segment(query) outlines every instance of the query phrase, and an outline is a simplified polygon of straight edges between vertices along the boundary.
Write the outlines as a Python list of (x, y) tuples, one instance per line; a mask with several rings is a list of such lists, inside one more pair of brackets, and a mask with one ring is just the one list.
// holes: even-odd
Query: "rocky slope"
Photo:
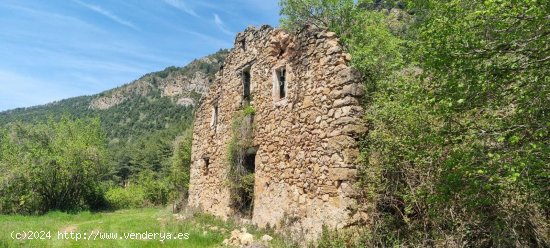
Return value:
[(214, 74), (222, 63), (225, 57), (225, 51), (220, 52), (195, 61), (183, 68), (170, 67), (165, 69), (164, 71), (148, 74), (137, 80), (131, 83), (100, 94), (91, 101), (90, 106), (93, 109), (104, 110), (115, 106), (135, 96), (145, 97), (157, 90), (160, 92), (160, 97), (165, 97), (169, 98), (178, 105), (185, 106), (195, 106), (196, 98), (206, 92)]

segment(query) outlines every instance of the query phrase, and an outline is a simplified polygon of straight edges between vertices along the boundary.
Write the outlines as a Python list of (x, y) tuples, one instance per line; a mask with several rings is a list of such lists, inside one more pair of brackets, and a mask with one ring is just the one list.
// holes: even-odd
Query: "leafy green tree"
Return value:
[(157, 205), (161, 206), (167, 204), (169, 199), (169, 192), (168, 177), (161, 177), (157, 174), (150, 170), (146, 170), (139, 173), (136, 178), (136, 185), (143, 190), (146, 202), (146, 205)]
[(385, 76), (402, 63), (402, 40), (391, 33), (387, 25), (385, 13), (375, 11), (367, 11), (366, 6), (372, 5), (373, 1), (363, 0), (358, 1), (348, 0), (282, 0), (280, 3), (282, 16), (281, 20), (282, 26), (291, 31), (295, 31), (306, 26), (313, 26), (321, 30), (327, 29), (336, 33), (343, 43), (347, 52), (352, 54), (353, 65), (363, 73), (365, 80), (369, 82), (366, 86), (370, 88), (375, 88), (376, 81)]
[(9, 213), (24, 213), (41, 212), (55, 209), (68, 211), (75, 210), (92, 206), (97, 207), (100, 203), (102, 194), (99, 182), (110, 172), (105, 162), (105, 137), (101, 130), (99, 119), (81, 120), (70, 120), (67, 116), (56, 122), (51, 119), (47, 122), (34, 125), (15, 124), (2, 137), (2, 151), (0, 159), (0, 168), (6, 172), (3, 176), (3, 185), (0, 185), (0, 192), (6, 192), (2, 196), (2, 212)]
[(4, 129), (0, 129), (0, 213), (32, 213), (37, 212), (40, 207), (41, 202), (37, 193), (32, 191), (32, 186), (28, 172), (21, 160), (22, 149), (13, 139), (14, 131), (6, 128)]
[(313, 26), (320, 29), (328, 28), (340, 34), (349, 34), (349, 29), (353, 26), (355, 8), (356, 6), (353, 0), (283, 0), (278, 3), (281, 7), (281, 14), (283, 17), (281, 20), (282, 25), (287, 28), (294, 31), (309, 26)]
[(192, 162), (191, 158), (192, 136), (192, 129), (187, 129), (183, 134), (176, 139), (176, 145), (174, 149), (174, 153), (172, 159), (172, 165), (171, 169), (170, 180), (172, 187), (172, 199), (174, 200), (187, 198), (189, 186), (190, 174), (190, 167)]

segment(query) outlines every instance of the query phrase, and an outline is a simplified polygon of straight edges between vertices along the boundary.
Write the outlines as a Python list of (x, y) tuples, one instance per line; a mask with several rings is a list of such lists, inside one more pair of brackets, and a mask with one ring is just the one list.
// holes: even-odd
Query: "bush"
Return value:
[(0, 130), (0, 213), (8, 214), (17, 213), (25, 214), (32, 213), (38, 213), (52, 210), (73, 211), (95, 207), (101, 203), (101, 193), (98, 189), (101, 178), (108, 174), (109, 170), (104, 160), (105, 156), (105, 137), (101, 131), (99, 119), (83, 120), (72, 120), (65, 116), (58, 121), (51, 119), (46, 122), (32, 125), (26, 124), (13, 124), (3, 131)]
[(144, 198), (146, 205), (163, 205), (167, 204), (169, 197), (169, 184), (166, 178), (161, 179), (159, 178), (155, 178), (155, 173), (148, 170), (143, 172), (138, 175), (137, 186), (141, 189), (144, 194)]
[(147, 206), (156, 206), (168, 204), (170, 190), (169, 185), (169, 178), (158, 178), (154, 171), (146, 170), (134, 177), (131, 185), (125, 188), (124, 187), (116, 186), (109, 189), (105, 194), (105, 198), (108, 204), (111, 209), (137, 208)]
[(15, 175), (13, 178), (6, 175), (0, 183), (0, 213), (5, 214), (34, 214), (40, 212), (42, 202), (40, 197), (30, 189), (30, 183), (27, 178)]
[(93, 187), (92, 189), (88, 190), (84, 198), (86, 202), (86, 204), (90, 209), (95, 210), (103, 210), (109, 208), (109, 205), (106, 198), (105, 199), (105, 194), (110, 188), (110, 182), (101, 182)]
[(145, 201), (145, 194), (141, 188), (136, 186), (132, 186), (127, 188), (117, 187), (112, 188), (108, 190), (105, 194), (105, 198), (108, 204), (111, 209), (137, 208), (143, 206)]
[(364, 230), (358, 229), (346, 229), (342, 230), (330, 229), (325, 226), (323, 226), (322, 232), (320, 238), (316, 240), (315, 244), (309, 244), (309, 247), (324, 248), (344, 248), (342, 247), (351, 248), (355, 248), (370, 247), (363, 239), (365, 235)]

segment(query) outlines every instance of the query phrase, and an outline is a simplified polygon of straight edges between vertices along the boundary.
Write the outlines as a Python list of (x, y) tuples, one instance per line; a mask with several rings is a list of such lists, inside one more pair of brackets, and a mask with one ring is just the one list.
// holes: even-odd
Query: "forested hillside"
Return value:
[(223, 63), (228, 50), (221, 50), (216, 53), (194, 61), (183, 67), (169, 67), (162, 71), (147, 74), (130, 83), (96, 95), (71, 98), (40, 106), (11, 110), (0, 113), (0, 126), (8, 126), (17, 123), (31, 124), (44, 122), (51, 118), (56, 121), (65, 116), (71, 119), (77, 119), (98, 118), (108, 143), (108, 153), (107, 158), (113, 171), (111, 176), (120, 183), (127, 183), (130, 177), (137, 174), (141, 171), (150, 170), (160, 177), (167, 175), (171, 165), (171, 159), (176, 136), (183, 134), (185, 130), (191, 126), (193, 106), (207, 89), (214, 75)]

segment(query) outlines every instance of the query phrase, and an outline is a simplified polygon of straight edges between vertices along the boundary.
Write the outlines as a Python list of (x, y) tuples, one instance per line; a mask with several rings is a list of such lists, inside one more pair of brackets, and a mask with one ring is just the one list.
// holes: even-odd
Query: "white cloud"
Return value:
[(108, 11), (97, 5), (88, 4), (80, 1), (78, 0), (72, 0), (76, 3), (91, 10), (96, 12), (120, 24), (131, 28), (135, 30), (139, 30), (139, 28), (131, 22), (123, 19), (116, 15)]
[(199, 17), (197, 13), (192, 9), (186, 5), (183, 1), (179, 0), (163, 0), (165, 3), (175, 8), (179, 9), (188, 14), (197, 17)]
[(230, 31), (226, 28), (224, 23), (219, 16), (215, 13), (214, 14), (214, 21), (217, 27), (223, 32), (229, 35), (234, 35), (234, 33)]

